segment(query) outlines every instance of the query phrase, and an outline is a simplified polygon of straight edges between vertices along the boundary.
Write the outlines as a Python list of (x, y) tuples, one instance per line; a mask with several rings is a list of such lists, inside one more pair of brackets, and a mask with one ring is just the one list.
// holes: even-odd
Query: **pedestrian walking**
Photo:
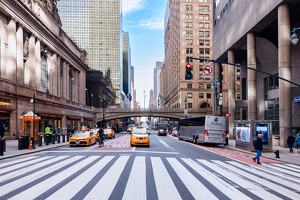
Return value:
[(295, 141), (295, 139), (292, 134), (287, 138), (287, 143), (290, 150), (289, 153), (293, 153), (293, 151), (292, 147)]
[(45, 130), (45, 135), (46, 135), (50, 136), (48, 137), (49, 141), (48, 140), (49, 144), (52, 138), (52, 132), (50, 128), (51, 127), (46, 127)]
[(257, 160), (257, 164), (261, 164), (260, 161), (260, 156), (261, 158), (263, 148), (262, 143), (262, 139), (263, 135), (262, 134), (258, 134), (258, 136), (253, 140), (253, 144), (256, 151), (257, 155), (256, 157), (252, 158), (255, 163)]
[(58, 131), (58, 135), (62, 134), (61, 133), (61, 130), (59, 126), (57, 130)]
[(70, 129), (70, 133), (73, 134), (74, 134), (74, 128), (72, 126)]
[(298, 151), (299, 154), (300, 152), (300, 133), (297, 133), (296, 142), (296, 147)]
[(4, 124), (1, 123), (0, 126), (0, 139), (2, 139), (3, 138), (5, 133), (5, 129)]

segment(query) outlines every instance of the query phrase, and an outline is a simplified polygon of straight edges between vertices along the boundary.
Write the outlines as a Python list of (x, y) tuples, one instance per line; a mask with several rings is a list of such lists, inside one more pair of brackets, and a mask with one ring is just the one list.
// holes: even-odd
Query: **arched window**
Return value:
[(41, 55), (41, 91), (46, 92), (48, 88), (48, 70), (47, 61), (44, 55)]
[(211, 106), (207, 103), (202, 103), (200, 106), (200, 108), (206, 108)]

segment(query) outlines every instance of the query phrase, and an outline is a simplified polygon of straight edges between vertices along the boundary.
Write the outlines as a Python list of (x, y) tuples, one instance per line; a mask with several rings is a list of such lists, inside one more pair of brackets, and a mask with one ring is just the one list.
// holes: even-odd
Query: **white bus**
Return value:
[(199, 116), (201, 117), (184, 118), (179, 120), (178, 124), (179, 126), (178, 132), (178, 136), (179, 140), (186, 140), (194, 142), (195, 144), (202, 143), (223, 144), (227, 144), (226, 140), (226, 122), (225, 117), (213, 116)]

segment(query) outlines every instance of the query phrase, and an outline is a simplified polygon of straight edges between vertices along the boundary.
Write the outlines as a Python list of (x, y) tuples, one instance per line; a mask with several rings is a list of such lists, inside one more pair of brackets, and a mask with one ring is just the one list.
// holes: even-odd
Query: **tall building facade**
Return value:
[(150, 109), (154, 107), (154, 92), (152, 88), (150, 91), (149, 103), (149, 107)]
[[(92, 126), (94, 118), (92, 108), (85, 105), (86, 101), (85, 89), (86, 77), (86, 72), (89, 68), (85, 63), (85, 51), (76, 46), (68, 36), (61, 28), (61, 23), (54, 0), (49, 0), (47, 4), (41, 1), (9, 1), (1, 2), (0, 17), (0, 103), (0, 122), (5, 123), (5, 139), (18, 139), (22, 134), (31, 136), (31, 129), (27, 126), (22, 128), (22, 121), (20, 117), (33, 110), (39, 118), (37, 129), (34, 133), (35, 140), (38, 139), (39, 133), (43, 133), (47, 126), (54, 128), (61, 127), (63, 135), (67, 133), (67, 128), (74, 127), (75, 130), (80, 130), (82, 125), (87, 125)], [(35, 97), (35, 105), (29, 102)]]
[(134, 84), (134, 66), (131, 66), (130, 69), (130, 86), (131, 102), (131, 108), (135, 107), (134, 106), (134, 102), (136, 97), (135, 98), (136, 93), (135, 95)]
[[(215, 90), (211, 86), (213, 74), (205, 75), (207, 74), (202, 72), (209, 66), (213, 68), (213, 64), (208, 62), (201, 62), (198, 60), (186, 60), (186, 56), (210, 60), (212, 57), (212, 38), (213, 16), (213, 0), (168, 0), (165, 16), (165, 73), (165, 89), (164, 106), (171, 108), (185, 108), (185, 99), (187, 99), (187, 108), (192, 109), (197, 109), (217, 106), (214, 99)], [(191, 63), (191, 68), (192, 76), (191, 80), (185, 80), (186, 68), (187, 63)], [(223, 109), (219, 115), (224, 115), (227, 109)], [(227, 103), (227, 97), (222, 102), (225, 106)], [(227, 74), (227, 69), (224, 68), (223, 74)], [(237, 87), (237, 93), (239, 92), (239, 88)], [(236, 76), (234, 80), (238, 80)]]
[(123, 32), (123, 68), (123, 90), (126, 95), (130, 93), (130, 86), (131, 64), (131, 52), (129, 40), (129, 33), (127, 32)]
[(161, 70), (163, 66), (163, 62), (156, 62), (156, 67), (154, 69), (154, 106), (152, 107), (157, 108), (158, 108), (158, 100), (160, 92), (160, 76)]
[(67, 0), (61, 0), (57, 2), (59, 14), (62, 22), (62, 28), (80, 48), (86, 49), (87, 55), (86, 62), (91, 69), (98, 70), (105, 72), (110, 68), (113, 89), (116, 94), (116, 104), (120, 104), (120, 94), (123, 90), (123, 55), (122, 51), (123, 47), (122, 42), (122, 23), (121, 0), (108, 1), (90, 0), (71, 1)]
[[(216, 76), (220, 76), (221, 69), (228, 68), (228, 74), (224, 78), (226, 85), (222, 82), (224, 87), (228, 87), (228, 113), (235, 114), (238, 110), (241, 114), (229, 117), (229, 131), (232, 136), (234, 133), (234, 120), (239, 118), (246, 120), (268, 120), (272, 121), (272, 131), (274, 135), (268, 136), (273, 138), (276, 134), (280, 134), (280, 146), (286, 146), (287, 137), (292, 133), (295, 134), (300, 131), (300, 103), (294, 99), (300, 96), (300, 91), (299, 86), (287, 82), (270, 75), (271, 74), (276, 75), (300, 85), (300, 68), (298, 63), (300, 62), (300, 44), (292, 45), (290, 39), (293, 29), (300, 27), (300, 17), (299, 13), (300, 5), (300, 1), (296, 0), (267, 0), (263, 1), (257, 0), (246, 1), (226, 0), (215, 0), (214, 5), (215, 23), (213, 28), (214, 32), (213, 37), (213, 59), (239, 64), (269, 73), (269, 74), (262, 73), (248, 69), (242, 68), (240, 70), (241, 88), (240, 86), (241, 101), (234, 101), (235, 93), (235, 83), (231, 77), (235, 76), (236, 67), (216, 64), (215, 69)], [(273, 142), (278, 141), (274, 139)]]

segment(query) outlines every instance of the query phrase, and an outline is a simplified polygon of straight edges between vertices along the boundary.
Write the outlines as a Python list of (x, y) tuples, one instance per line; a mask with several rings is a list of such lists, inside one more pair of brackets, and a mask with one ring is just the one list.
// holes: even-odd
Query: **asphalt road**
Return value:
[(0, 199), (114, 199), (138, 199), (171, 199), (239, 199), (300, 199), (300, 167), (286, 163), (267, 159), (262, 159), (263, 165), (258, 165), (253, 162), (251, 155), (233, 150), (224, 148), (224, 146), (203, 146), (180, 140), (170, 135), (166, 136), (158, 136), (152, 132), (150, 136), (150, 147), (130, 147), (130, 134), (124, 133), (116, 133), (116, 139), (106, 139), (104, 147), (99, 148), (98, 144), (90, 146), (74, 147), (66, 146), (30, 155), (3, 160), (0, 164)]

